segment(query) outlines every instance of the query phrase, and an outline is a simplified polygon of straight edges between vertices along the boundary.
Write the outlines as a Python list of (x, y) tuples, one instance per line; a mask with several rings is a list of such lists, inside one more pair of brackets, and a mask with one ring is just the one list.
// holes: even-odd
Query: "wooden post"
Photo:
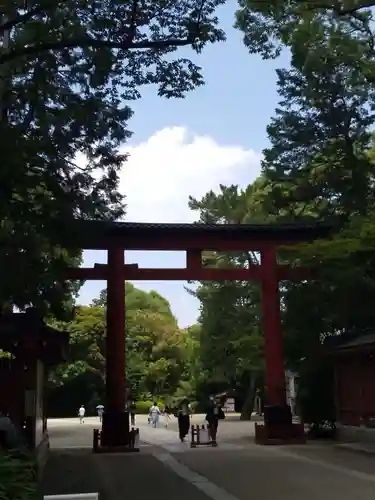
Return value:
[(277, 265), (276, 249), (271, 247), (261, 252), (261, 270), (262, 276), (261, 281), (262, 309), (265, 349), (266, 373), (266, 395), (267, 405), (284, 406), (286, 402), (285, 379), (284, 368), (283, 339), (281, 325), (280, 304)]
[(196, 446), (196, 429), (194, 424), (192, 424), (191, 429), (191, 441), (190, 446), (191, 448), (195, 448)]
[(363, 425), (367, 418), (367, 414), (368, 410), (365, 399), (365, 389), (364, 385), (367, 378), (367, 364), (368, 360), (362, 355), (359, 355), (359, 359), (357, 359), (355, 365), (355, 371), (357, 374), (358, 380), (357, 385), (358, 383), (359, 397), (359, 413), (358, 417), (359, 421), (359, 425)]

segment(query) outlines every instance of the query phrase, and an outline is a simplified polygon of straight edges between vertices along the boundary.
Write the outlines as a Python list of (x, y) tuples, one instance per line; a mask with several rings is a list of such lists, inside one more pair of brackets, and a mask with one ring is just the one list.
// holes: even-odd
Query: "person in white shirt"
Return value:
[(158, 423), (161, 412), (156, 402), (155, 401), (152, 407), (151, 406), (149, 417), (150, 415), (151, 422), (153, 427), (156, 428)]
[(80, 420), (80, 424), (84, 423), (85, 409), (83, 405), (82, 404), (78, 411), (78, 415)]

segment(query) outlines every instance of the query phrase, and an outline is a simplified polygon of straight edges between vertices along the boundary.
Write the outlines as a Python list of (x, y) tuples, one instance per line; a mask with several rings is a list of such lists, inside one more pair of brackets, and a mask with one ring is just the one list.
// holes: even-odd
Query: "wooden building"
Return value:
[(24, 313), (7, 314), (0, 316), (0, 347), (1, 351), (0, 364), (0, 411), (11, 418), (12, 422), (22, 431), (30, 448), (40, 450), (48, 446), (48, 437), (44, 407), (44, 391), (48, 368), (67, 359), (69, 339), (67, 335), (46, 325), (33, 308)]
[(375, 444), (375, 334), (369, 331), (353, 332), (330, 339), (329, 348), (334, 367), (335, 399), (336, 421), (340, 439), (346, 441), (354, 441), (363, 444), (370, 443)]
[(352, 426), (363, 426), (369, 428), (375, 428), (375, 334), (371, 333), (360, 335), (344, 340), (334, 348), (335, 382), (335, 387), (337, 420), (341, 425)]

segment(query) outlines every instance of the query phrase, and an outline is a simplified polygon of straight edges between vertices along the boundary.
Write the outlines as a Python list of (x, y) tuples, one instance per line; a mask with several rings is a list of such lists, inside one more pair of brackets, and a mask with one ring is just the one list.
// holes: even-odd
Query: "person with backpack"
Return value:
[(208, 425), (207, 425), (209, 433), (210, 441), (211, 439), (213, 445), (217, 445), (216, 440), (219, 420), (225, 419), (225, 415), (223, 410), (220, 404), (211, 396), (205, 419), (207, 421)]

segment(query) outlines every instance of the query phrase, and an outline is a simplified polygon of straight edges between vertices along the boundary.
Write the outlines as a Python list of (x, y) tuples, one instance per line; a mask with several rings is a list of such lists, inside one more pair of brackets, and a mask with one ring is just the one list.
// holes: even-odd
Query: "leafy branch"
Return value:
[(86, 37), (69, 40), (64, 40), (53, 42), (48, 42), (37, 44), (32, 46), (14, 50), (4, 55), (0, 56), (0, 65), (11, 61), (21, 57), (37, 54), (51, 50), (59, 50), (90, 47), (93, 48), (105, 48), (125, 50), (129, 50), (152, 49), (156, 50), (171, 47), (179, 47), (193, 44), (196, 37), (192, 36), (185, 39), (167, 39), (156, 41), (148, 41), (136, 42), (128, 41), (118, 42), (106, 40), (102, 40)]
[(38, 15), (45, 13), (52, 8), (56, 8), (66, 2), (66, 0), (57, 0), (53, 2), (47, 1), (41, 2), (39, 6), (32, 8), (23, 14), (19, 14), (10, 19), (3, 20), (0, 24), (0, 35), (4, 33), (21, 24), (25, 24), (27, 21), (31, 20)]
[[(101, 48), (116, 49), (124, 51), (135, 50), (144, 50), (151, 49), (156, 51), (165, 49), (171, 47), (180, 47), (189, 45), (193, 45), (198, 38), (201, 30), (201, 17), (206, 0), (202, 0), (200, 7), (197, 12), (195, 21), (188, 24), (191, 31), (185, 38), (164, 38), (153, 40), (149, 40), (135, 41), (137, 25), (138, 5), (138, 0), (133, 0), (131, 10), (129, 14), (129, 26), (125, 32), (120, 33), (123, 39), (119, 40), (111, 40), (99, 38), (95, 38), (91, 36), (75, 37), (53, 41), (46, 41), (19, 48), (8, 50), (0, 56), (0, 65), (7, 63), (19, 58), (39, 54), (50, 51), (59, 51), (67, 49), (86, 48)], [(11, 19), (7, 18), (0, 26), (0, 35), (19, 25), (31, 20), (38, 15), (44, 13), (50, 9), (64, 3), (64, 0), (56, 3), (42, 2), (39, 6), (32, 9), (23, 14), (18, 15)]]

